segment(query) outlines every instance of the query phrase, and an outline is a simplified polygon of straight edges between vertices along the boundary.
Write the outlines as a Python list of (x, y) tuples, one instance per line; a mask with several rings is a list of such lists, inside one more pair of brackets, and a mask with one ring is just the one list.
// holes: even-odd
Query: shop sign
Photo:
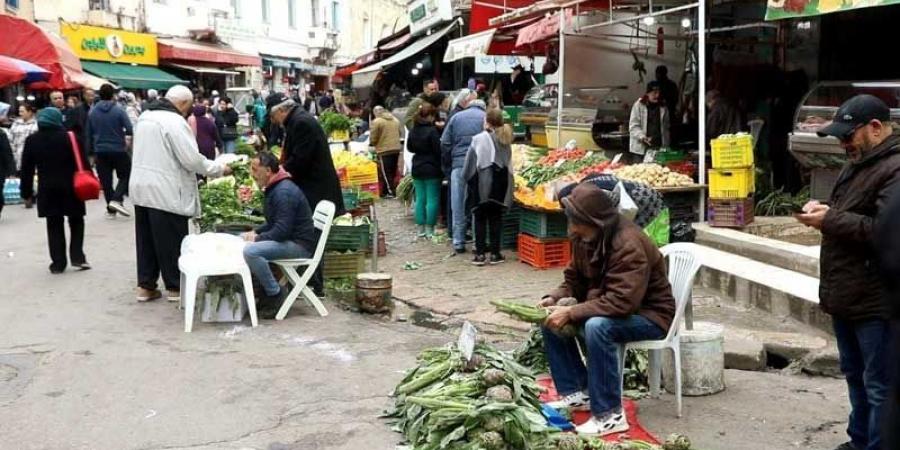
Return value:
[(489, 48), (496, 30), (490, 29), (485, 31), (449, 41), (444, 57), (443, 62), (447, 63), (466, 58), (474, 58), (485, 54)]
[(453, 19), (453, 10), (451, 0), (414, 0), (409, 5), (407, 11), (410, 23), (410, 32), (412, 36), (423, 34), (429, 29), (439, 24)]
[(767, 5), (766, 20), (776, 20), (790, 18), (809, 17), (838, 12), (869, 7), (900, 4), (900, 0), (878, 0), (856, 1), (834, 0), (768, 0)]
[[(505, 55), (482, 55), (475, 57), (475, 72), (481, 74), (500, 73), (504, 74), (511, 73), (513, 68), (518, 64), (522, 64), (526, 69), (530, 69), (531, 62), (529, 58), (525, 57)], [(543, 66), (546, 61), (546, 57), (536, 57), (534, 60), (534, 67), (535, 73), (542, 73)]]
[(81, 59), (113, 62), (132, 63), (147, 65), (158, 65), (157, 41), (154, 35), (139, 33), (107, 28), (64, 23), (60, 26), (62, 35), (76, 55)]

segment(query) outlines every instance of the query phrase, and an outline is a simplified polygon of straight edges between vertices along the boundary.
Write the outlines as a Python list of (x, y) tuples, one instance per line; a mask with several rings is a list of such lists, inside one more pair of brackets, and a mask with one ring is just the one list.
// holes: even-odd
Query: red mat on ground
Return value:
[[(637, 415), (637, 404), (632, 400), (627, 398), (623, 398), (623, 405), (630, 428), (628, 431), (621, 433), (604, 436), (603, 439), (607, 441), (614, 442), (628, 439), (645, 441), (654, 444), (658, 444), (662, 443), (656, 437), (651, 434), (639, 423)], [(552, 380), (549, 376), (537, 378), (538, 385), (545, 390), (538, 399), (544, 403), (557, 400), (559, 397)], [(585, 423), (590, 417), (590, 412), (584, 411), (572, 412), (572, 421), (576, 426)]]

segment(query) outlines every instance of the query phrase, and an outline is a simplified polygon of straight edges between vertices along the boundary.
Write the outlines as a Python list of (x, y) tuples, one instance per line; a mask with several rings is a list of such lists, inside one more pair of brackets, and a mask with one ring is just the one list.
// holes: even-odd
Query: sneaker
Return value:
[(605, 436), (611, 434), (619, 433), (629, 430), (629, 425), (624, 413), (621, 409), (616, 412), (608, 414), (602, 418), (592, 417), (585, 423), (576, 427), (576, 433), (581, 435), (596, 436)]
[(60, 268), (55, 267), (52, 265), (49, 266), (49, 272), (50, 270), (51, 274), (60, 274), (64, 273), (66, 267)]
[(426, 237), (426, 230), (424, 225), (419, 225), (417, 231), (417, 236), (418, 238), (422, 238)]
[(181, 298), (180, 295), (180, 291), (171, 290), (167, 290), (167, 301), (172, 302), (179, 302)]
[(858, 450), (858, 446), (857, 448), (852, 442), (848, 441), (838, 446), (835, 450)]
[(471, 263), (472, 265), (481, 267), (485, 265), (486, 263), (486, 258), (484, 254), (476, 254), (473, 259)]
[(162, 293), (158, 289), (150, 290), (143, 288), (138, 287), (136, 298), (138, 302), (145, 302), (152, 301), (158, 299), (162, 297)]
[(455, 248), (454, 250), (455, 254), (459, 255), (464, 254), (466, 253), (466, 249), (463, 247), (459, 248)]
[(87, 262), (86, 261), (78, 263), (72, 264), (73, 266), (78, 268), (78, 269), (83, 271), (88, 270), (89, 270), (93, 267)]
[(496, 265), (504, 263), (506, 261), (505, 257), (501, 254), (497, 253), (498, 254), (492, 254), (489, 261), (490, 265)]
[(112, 210), (119, 214), (120, 214), (126, 217), (130, 217), (131, 215), (130, 211), (127, 210), (121, 202), (115, 201), (111, 201), (108, 207), (108, 210)]
[(579, 391), (568, 395), (556, 401), (547, 403), (546, 405), (554, 409), (559, 410), (582, 411), (587, 411), (591, 408), (589, 404), (590, 398), (584, 391)]

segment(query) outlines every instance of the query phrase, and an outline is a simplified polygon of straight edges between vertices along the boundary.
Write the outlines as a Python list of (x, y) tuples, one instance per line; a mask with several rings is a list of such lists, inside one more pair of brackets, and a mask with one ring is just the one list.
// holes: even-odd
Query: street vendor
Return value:
[[(622, 407), (621, 376), (618, 353), (620, 345), (635, 341), (663, 339), (672, 323), (675, 313), (675, 306), (663, 256), (646, 235), (631, 221), (620, 216), (611, 194), (592, 183), (582, 183), (570, 195), (561, 199), (568, 220), (573, 252), (571, 261), (564, 273), (564, 282), (554, 291), (542, 299), (538, 305), (552, 309), (542, 329), (547, 357), (554, 383), (562, 399), (548, 405), (556, 409), (589, 410), (592, 418), (575, 429), (579, 434), (600, 436), (626, 431), (629, 426)], [(579, 328), (586, 344), (587, 366), (583, 363), (575, 337), (562, 337), (560, 331), (570, 324)], [(573, 306), (555, 306), (562, 298), (575, 298), (578, 303)]]
[(670, 147), (670, 129), (668, 112), (664, 101), (661, 96), (661, 84), (657, 81), (651, 81), (647, 86), (646, 94), (637, 100), (632, 108), (629, 123), (631, 160), (635, 161), (642, 158), (648, 150)]
[(243, 252), (244, 258), (253, 275), (258, 279), (265, 293), (264, 297), (259, 301), (260, 317), (269, 319), (275, 316), (286, 295), (285, 289), (278, 284), (269, 266), (270, 260), (306, 258), (311, 256), (317, 242), (316, 230), (313, 225), (311, 208), (303, 192), (291, 179), (291, 175), (280, 166), (277, 158), (272, 153), (260, 152), (251, 161), (251, 170), (253, 178), (259, 187), (265, 191), (264, 214), (267, 222), (254, 230), (244, 234), (243, 237), (248, 243)]

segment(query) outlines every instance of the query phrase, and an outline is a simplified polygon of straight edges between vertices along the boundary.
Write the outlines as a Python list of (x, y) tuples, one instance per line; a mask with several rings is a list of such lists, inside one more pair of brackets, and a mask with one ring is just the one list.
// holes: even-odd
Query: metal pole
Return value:
[(564, 99), (565, 63), (565, 22), (564, 9), (559, 9), (559, 44), (560, 48), (559, 55), (559, 71), (557, 116), (557, 147), (561, 149), (564, 145), (561, 141), (562, 113)]
[[(699, 170), (698, 181), (701, 185), (705, 185), (707, 176), (706, 171), (706, 153), (707, 149), (706, 132), (706, 42), (707, 17), (706, 2), (701, 2), (698, 9), (698, 82), (698, 127), (699, 159), (698, 164)], [(705, 221), (705, 189), (701, 189), (699, 193), (699, 219), (701, 222)]]

